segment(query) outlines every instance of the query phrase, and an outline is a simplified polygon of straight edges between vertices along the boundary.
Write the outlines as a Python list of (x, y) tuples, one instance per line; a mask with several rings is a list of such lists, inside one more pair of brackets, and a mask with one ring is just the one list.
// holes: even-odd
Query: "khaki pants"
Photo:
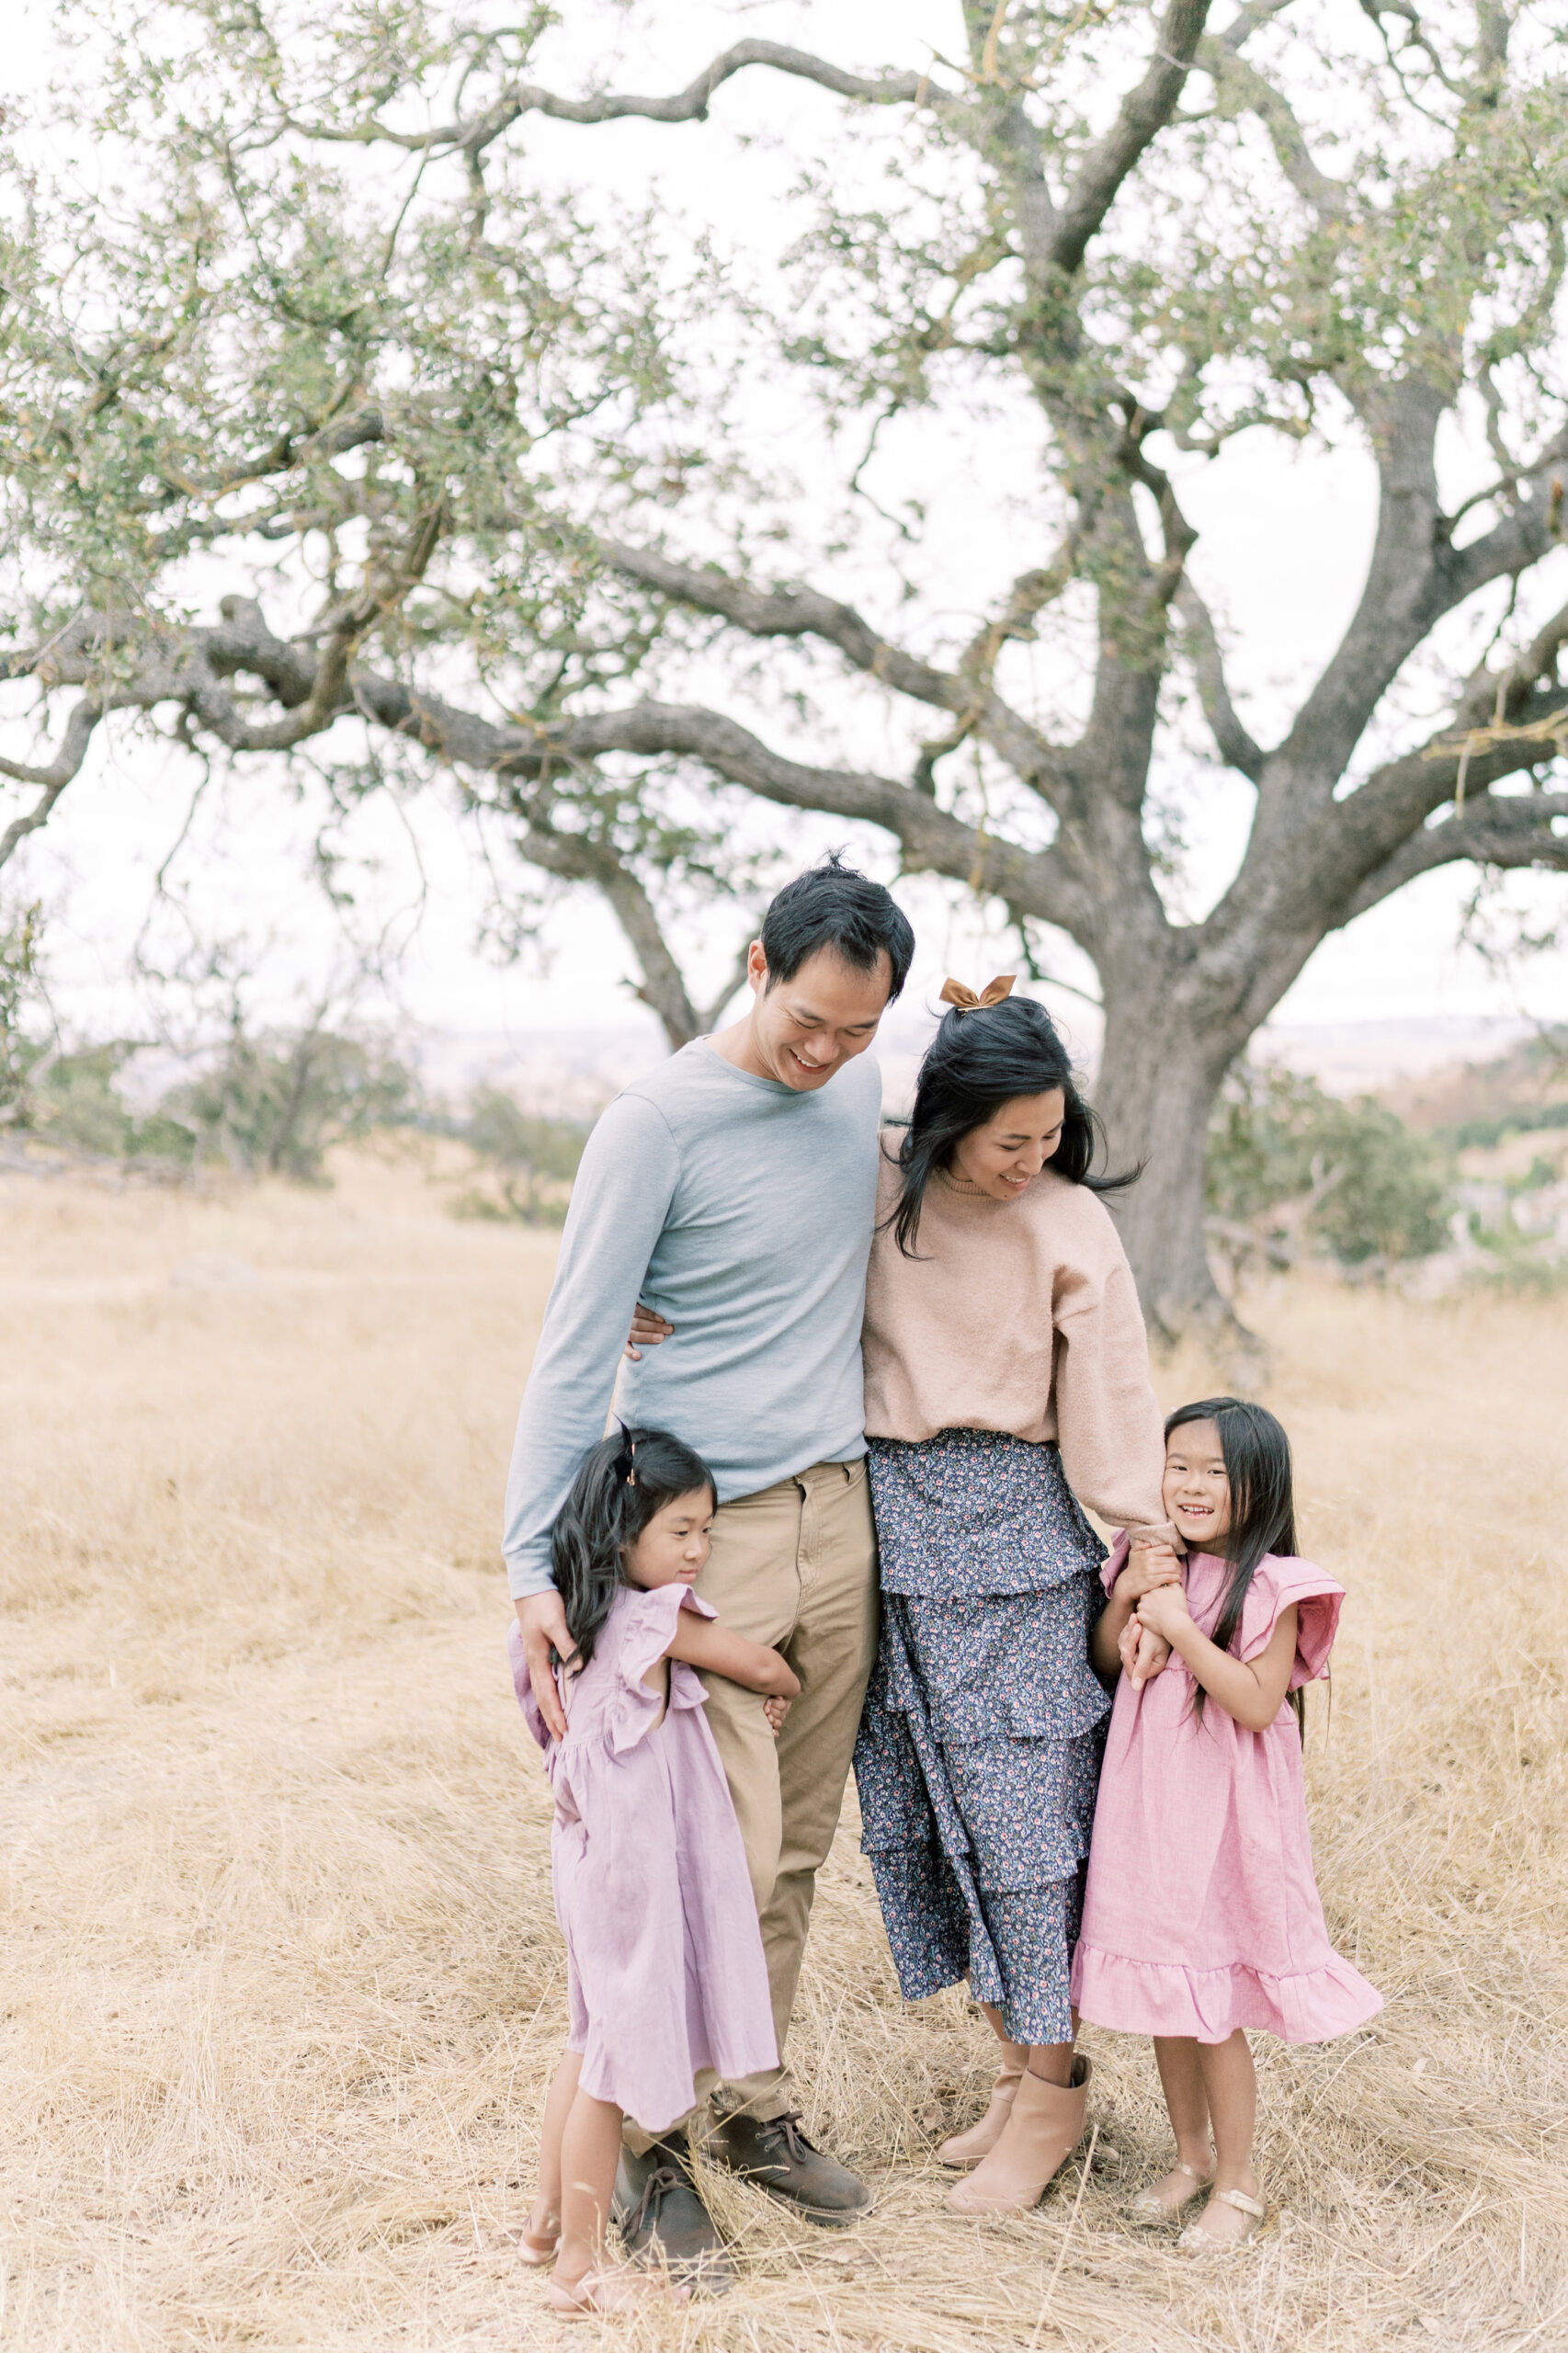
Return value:
[[(762, 1697), (719, 1677), (704, 1675), (707, 1718), (724, 1767), (745, 1850), (767, 1963), (776, 2035), (782, 2060), (799, 1979), (817, 1870), (825, 1859), (836, 1829), (878, 1635), (878, 1562), (864, 1459), (848, 1463), (820, 1463), (760, 1493), (725, 1503), (716, 1512), (710, 1559), (696, 1586), (727, 1628), (781, 1651), (802, 1684), (776, 1742), (766, 1721)], [(788, 2071), (782, 2066), (723, 2088), (722, 2105), (770, 2118), (791, 2108)], [(628, 2120), (628, 2144), (645, 2150), (649, 2140)], [(702, 2079), (696, 2087), (704, 2098), (715, 2086)]]

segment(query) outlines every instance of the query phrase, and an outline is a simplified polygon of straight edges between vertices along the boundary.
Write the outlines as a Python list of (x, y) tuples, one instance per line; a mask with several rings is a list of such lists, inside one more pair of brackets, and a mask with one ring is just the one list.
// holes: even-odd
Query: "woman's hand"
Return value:
[(781, 1730), (786, 1717), (792, 1703), (790, 1699), (779, 1695), (772, 1695), (764, 1699), (764, 1713), (776, 1740)]
[(631, 1330), (625, 1347), (625, 1355), (633, 1361), (641, 1361), (642, 1347), (656, 1346), (673, 1335), (675, 1326), (655, 1311), (639, 1302), (634, 1310)]
[(1179, 1582), (1161, 1584), (1146, 1593), (1138, 1605), (1137, 1619), (1139, 1623), (1176, 1647), (1184, 1628), (1189, 1628), (1192, 1624), (1184, 1588)]
[(1165, 1542), (1135, 1542), (1130, 1550), (1128, 1561), (1116, 1581), (1115, 1591), (1119, 1598), (1136, 1605), (1150, 1592), (1181, 1580), (1181, 1563), (1173, 1549)]

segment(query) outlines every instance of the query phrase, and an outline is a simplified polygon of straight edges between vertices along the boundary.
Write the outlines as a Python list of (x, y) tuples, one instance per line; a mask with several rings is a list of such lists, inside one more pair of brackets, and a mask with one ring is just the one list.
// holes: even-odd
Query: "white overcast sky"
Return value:
[[(1187, 484), (1184, 502), (1201, 533), (1194, 566), (1236, 632), (1232, 678), (1260, 736), (1293, 704), (1353, 609), (1371, 524), (1371, 469), (1356, 449), (1303, 452), (1252, 433)], [(628, 958), (614, 922), (591, 896), (575, 897), (551, 923), (540, 951), (502, 967), (478, 943), (486, 893), (471, 832), (436, 790), (402, 814), (371, 811), (356, 836), (381, 870), (362, 880), (359, 922), (400, 945), (397, 992), (407, 1014), (435, 1030), (519, 1034), (628, 1018)], [(194, 779), (189, 769), (142, 746), (106, 745), (102, 739), (6, 888), (41, 893), (52, 907), (56, 1006), (68, 1027), (84, 1032), (125, 1027), (136, 1018), (127, 972), (157, 870), (184, 825)], [(752, 74), (726, 86), (706, 128), (627, 124), (580, 131), (532, 123), (529, 144), (577, 178), (639, 194), (652, 182), (723, 241), (773, 245), (788, 155), (735, 144), (746, 131), (791, 131), (825, 145), (834, 134), (835, 101), (776, 77)], [(1290, 1024), (1559, 1012), (1568, 1002), (1568, 958), (1541, 956), (1507, 980), (1454, 944), (1471, 875), (1460, 870), (1431, 875), (1323, 946), (1276, 1017)], [(333, 923), (305, 879), (311, 827), (285, 793), (254, 775), (210, 784), (179, 867), (210, 931), (246, 940), (272, 1009), (317, 992), (343, 955)], [(649, 91), (680, 86), (707, 58), (744, 34), (794, 39), (853, 65), (922, 66), (957, 47), (956, 7), (939, 0), (846, 0), (733, 6), (674, 0), (631, 20), (617, 85)], [(922, 941), (911, 999), (933, 996), (945, 969), (981, 982), (1010, 958), (960, 892), (925, 882), (902, 888)], [(1214, 780), (1192, 833), (1191, 897), (1198, 904), (1222, 887), (1239, 846), (1251, 796), (1234, 777)], [(955, 572), (1000, 584), (1044, 551), (1019, 553), (1001, 508), (960, 496)], [(47, 10), (35, 0), (12, 1), (12, 55), (24, 80), (45, 51)], [(1568, 885), (1526, 876), (1509, 885), (1512, 902), (1542, 916)], [(778, 815), (806, 849), (845, 835), (830, 823), (801, 824)], [(994, 480), (1009, 461), (1003, 449), (971, 469)], [(709, 967), (729, 955), (728, 936), (710, 943)], [(1061, 969), (1087, 983), (1087, 969), (1064, 953)], [(1568, 551), (1553, 563), (1568, 581)]]

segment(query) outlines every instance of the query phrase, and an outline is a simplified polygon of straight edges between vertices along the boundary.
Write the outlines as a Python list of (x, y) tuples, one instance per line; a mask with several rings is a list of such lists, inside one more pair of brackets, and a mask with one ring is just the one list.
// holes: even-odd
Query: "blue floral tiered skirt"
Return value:
[(1069, 1968), (1078, 1924), (1109, 1698), (1089, 1662), (1089, 1636), (1105, 1598), (1096, 1571), (1106, 1555), (1066, 1483), (1057, 1448), (973, 1429), (948, 1429), (918, 1446), (872, 1438), (869, 1463), (884, 1588), (881, 1640), (854, 1757), (864, 1837), (903, 1994), (919, 2000), (967, 1976), (976, 1999), (998, 2006), (1010, 2040), (1040, 2046), (1070, 2040)]

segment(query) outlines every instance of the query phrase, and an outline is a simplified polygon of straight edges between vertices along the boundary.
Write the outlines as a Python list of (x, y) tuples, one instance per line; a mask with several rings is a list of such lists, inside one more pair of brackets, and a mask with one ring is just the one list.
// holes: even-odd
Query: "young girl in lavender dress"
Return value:
[(800, 1684), (779, 1654), (723, 1629), (691, 1588), (706, 1562), (716, 1496), (711, 1474), (699, 1455), (665, 1432), (632, 1428), (603, 1441), (586, 1455), (551, 1533), (552, 1568), (575, 1649), (556, 1671), (568, 1729), (555, 1743), (534, 1701), (517, 1627), (509, 1631), (515, 1688), (553, 1787), (552, 1870), (556, 1910), (567, 1950), (570, 2032), (544, 2109), (539, 2192), (522, 2245), (525, 2260), (555, 2264), (548, 2302), (563, 2318), (626, 2308), (666, 2290), (606, 2264), (605, 2235), (625, 2115), (656, 2135), (691, 2110), (699, 2071), (735, 2080), (778, 2064), (767, 1976), (742, 1840), (694, 1669), (700, 1667), (765, 1695), (775, 1733)]
[[(1315, 1884), (1302, 1779), (1301, 1686), (1325, 1674), (1344, 1595), (1337, 1582), (1296, 1555), (1290, 1457), (1286, 1432), (1264, 1409), (1223, 1396), (1183, 1407), (1167, 1420), (1163, 1504), (1188, 1548), (1185, 1565), (1169, 1547), (1118, 1545), (1101, 1573), (1109, 1600), (1094, 1631), (1095, 1663), (1108, 1677), (1121, 1665), (1098, 1794), (1072, 1995), (1084, 2018), (1100, 2026), (1152, 2036), (1176, 2145), (1176, 2165), (1133, 2203), (1134, 2220), (1165, 2223), (1210, 2189), (1205, 2213), (1180, 2234), (1184, 2250), (1209, 2251), (1251, 2237), (1267, 2213), (1253, 2159), (1256, 2079), (1245, 2031), (1263, 2029), (1290, 2043), (1325, 2041), (1360, 2028), (1383, 2006), (1377, 1991), (1332, 1949)], [(1161, 1635), (1175, 1654), (1155, 1681), (1142, 1679), (1132, 1650), (1142, 1627)]]

